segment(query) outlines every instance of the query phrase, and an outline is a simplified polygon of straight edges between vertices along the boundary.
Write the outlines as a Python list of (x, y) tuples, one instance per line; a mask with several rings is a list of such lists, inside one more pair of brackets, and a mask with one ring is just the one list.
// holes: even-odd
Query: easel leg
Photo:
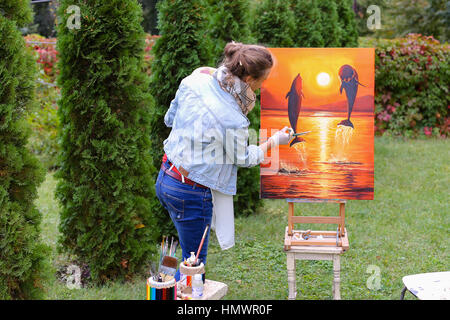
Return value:
[(340, 235), (343, 236), (344, 236), (345, 232), (345, 203), (340, 203), (340, 210), (339, 208), (341, 222), (340, 222), (339, 226), (340, 230)]
[(287, 252), (287, 265), (288, 285), (288, 293), (289, 291), (288, 299), (291, 300), (295, 300), (296, 296), (296, 278), (295, 271), (296, 273), (295, 258), (295, 254), (293, 253)]
[(294, 215), (294, 203), (290, 202), (289, 204), (288, 202), (288, 236), (290, 236), (290, 238), (293, 234), (293, 223), (292, 219)]
[(340, 256), (339, 254), (335, 254), (334, 256), (333, 254), (333, 277), (334, 275), (333, 284), (333, 299), (335, 300), (339, 300), (341, 299), (340, 294)]

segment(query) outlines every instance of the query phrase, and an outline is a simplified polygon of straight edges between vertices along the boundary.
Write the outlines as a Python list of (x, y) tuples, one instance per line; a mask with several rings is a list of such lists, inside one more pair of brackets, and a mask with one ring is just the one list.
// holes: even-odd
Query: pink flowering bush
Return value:
[(32, 48), (34, 50), (37, 63), (39, 67), (41, 80), (46, 82), (53, 83), (55, 82), (58, 72), (56, 66), (58, 59), (58, 53), (56, 49), (56, 38), (46, 38), (39, 35), (33, 34), (24, 37), (28, 47)]
[[(57, 68), (58, 56), (58, 52), (56, 49), (56, 38), (46, 38), (36, 34), (32, 34), (24, 37), (27, 42), (28, 47), (32, 48), (36, 55), (36, 60), (41, 71), (42, 80), (50, 83), (54, 83), (59, 72)], [(153, 59), (152, 48), (156, 41), (161, 36), (147, 34), (145, 41), (145, 71), (149, 76), (151, 73), (151, 64)], [(38, 42), (44, 42), (42, 43), (36, 43)]]
[(145, 61), (144, 63), (145, 71), (150, 77), (151, 73), (151, 66), (153, 59), (152, 48), (156, 41), (160, 36), (158, 35), (152, 35), (148, 34), (146, 35), (145, 44), (145, 55), (144, 57)]
[(360, 39), (361, 47), (376, 47), (375, 66), (375, 129), (377, 134), (382, 134), (386, 131), (396, 135), (414, 137), (419, 135), (448, 137), (450, 130), (450, 122), (448, 112), (450, 107), (449, 90), (450, 68), (449, 64), (450, 56), (450, 46), (446, 44), (441, 44), (431, 36), (423, 36), (419, 34), (411, 34), (403, 38), (390, 40), (382, 39)]

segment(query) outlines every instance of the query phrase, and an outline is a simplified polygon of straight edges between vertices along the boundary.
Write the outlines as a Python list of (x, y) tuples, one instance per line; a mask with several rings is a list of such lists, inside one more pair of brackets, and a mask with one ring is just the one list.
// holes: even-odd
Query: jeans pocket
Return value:
[(185, 218), (184, 217), (184, 210), (185, 208), (184, 199), (180, 199), (172, 195), (168, 194), (164, 191), (164, 196), (166, 204), (167, 204), (169, 213), (177, 220)]
[(212, 198), (210, 193), (209, 196), (205, 196), (203, 199), (203, 216), (206, 218), (210, 218), (212, 217), (213, 207), (213, 203)]

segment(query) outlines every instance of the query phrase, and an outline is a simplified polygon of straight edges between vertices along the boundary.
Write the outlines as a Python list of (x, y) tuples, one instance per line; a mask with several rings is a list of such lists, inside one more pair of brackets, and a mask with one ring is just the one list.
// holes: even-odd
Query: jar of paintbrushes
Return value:
[(204, 274), (205, 272), (203, 263), (199, 261), (195, 261), (194, 252), (191, 252), (191, 257), (180, 263), (179, 267), (180, 269), (180, 282), (179, 280), (180, 290), (185, 294), (192, 294), (192, 283), (193, 277), (197, 274)]
[(159, 265), (156, 273), (151, 267), (151, 277), (147, 279), (147, 300), (176, 300), (177, 296), (177, 284), (174, 277), (176, 272), (178, 261), (175, 255), (178, 242), (172, 238), (169, 249), (169, 237), (164, 237), (161, 244)]
[(196, 274), (205, 274), (204, 264), (200, 261), (199, 256), (201, 250), (209, 228), (207, 224), (196, 255), (195, 252), (191, 252), (191, 256), (187, 259), (180, 263), (179, 267), (180, 269), (180, 273), (179, 290), (182, 297), (192, 297), (192, 282)]

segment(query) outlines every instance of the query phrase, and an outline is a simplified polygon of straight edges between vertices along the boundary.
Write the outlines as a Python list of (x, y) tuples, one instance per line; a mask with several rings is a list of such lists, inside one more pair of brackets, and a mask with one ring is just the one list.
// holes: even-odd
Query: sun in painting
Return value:
[(329, 74), (325, 72), (320, 72), (316, 77), (317, 84), (320, 86), (325, 87), (329, 85), (331, 79)]

